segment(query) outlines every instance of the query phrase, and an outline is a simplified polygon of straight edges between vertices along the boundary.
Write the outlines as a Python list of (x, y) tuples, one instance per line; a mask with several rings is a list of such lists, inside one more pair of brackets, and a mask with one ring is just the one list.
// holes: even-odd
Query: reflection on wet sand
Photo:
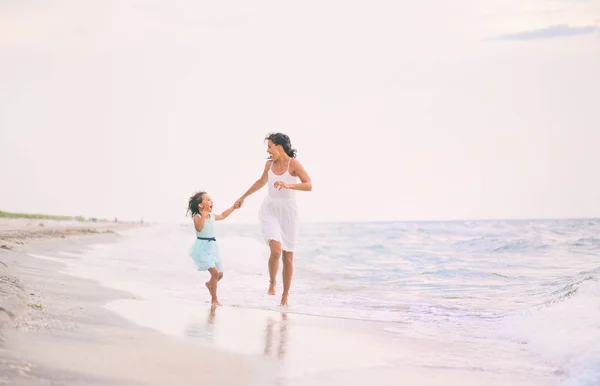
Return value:
[(193, 322), (188, 325), (184, 332), (185, 336), (193, 338), (205, 338), (209, 343), (214, 343), (214, 329), (215, 323), (216, 307), (210, 307), (209, 312), (207, 319), (205, 323), (201, 323), (200, 321)]
[[(276, 354), (278, 359), (283, 360), (285, 356), (287, 343), (288, 343), (288, 322), (286, 312), (281, 312), (281, 321), (276, 321), (273, 317), (269, 317), (267, 321), (267, 325), (265, 333), (265, 339), (264, 356), (274, 356), (274, 346), (277, 345), (277, 352)], [(276, 336), (277, 329), (277, 325), (279, 325), (279, 337)]]

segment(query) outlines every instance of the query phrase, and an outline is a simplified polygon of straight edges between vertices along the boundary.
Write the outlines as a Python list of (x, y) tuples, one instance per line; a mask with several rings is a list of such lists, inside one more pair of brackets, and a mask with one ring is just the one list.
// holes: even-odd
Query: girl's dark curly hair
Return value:
[(276, 145), (281, 145), (288, 156), (294, 158), (296, 157), (297, 150), (292, 148), (290, 138), (286, 134), (280, 133), (271, 133), (265, 137), (265, 140), (270, 140)]
[(207, 193), (203, 191), (200, 191), (189, 198), (188, 207), (186, 214), (187, 216), (191, 211), (191, 217), (192, 217), (197, 214), (199, 214), (199, 210), (198, 206), (202, 203), (203, 197), (203, 195)]

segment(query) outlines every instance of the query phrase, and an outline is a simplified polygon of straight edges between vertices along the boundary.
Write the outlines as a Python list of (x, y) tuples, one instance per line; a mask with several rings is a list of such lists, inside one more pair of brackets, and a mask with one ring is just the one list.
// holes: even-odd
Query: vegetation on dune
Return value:
[(0, 210), (0, 218), (25, 218), (30, 219), (53, 220), (76, 221), (88, 221), (82, 216), (64, 216), (43, 214), (33, 213), (24, 213), (6, 212)]

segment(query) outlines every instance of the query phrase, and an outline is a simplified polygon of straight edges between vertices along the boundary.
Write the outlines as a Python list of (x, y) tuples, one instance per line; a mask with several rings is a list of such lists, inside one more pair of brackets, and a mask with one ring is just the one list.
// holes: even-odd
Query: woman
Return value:
[(287, 305), (290, 286), (293, 274), (293, 255), (297, 242), (299, 227), (298, 209), (295, 199), (295, 191), (312, 191), (312, 184), (310, 178), (300, 163), (296, 159), (296, 150), (292, 148), (289, 137), (281, 133), (272, 133), (265, 138), (268, 142), (267, 152), (270, 156), (264, 167), (262, 175), (235, 203), (236, 208), (241, 207), (245, 199), (268, 183), (268, 195), (264, 200), (259, 211), (259, 220), (262, 233), (270, 248), (269, 267), (270, 282), (268, 290), (269, 295), (276, 295), (276, 278), (279, 266), (279, 259), (283, 254), (283, 291), (281, 299), (281, 305)]

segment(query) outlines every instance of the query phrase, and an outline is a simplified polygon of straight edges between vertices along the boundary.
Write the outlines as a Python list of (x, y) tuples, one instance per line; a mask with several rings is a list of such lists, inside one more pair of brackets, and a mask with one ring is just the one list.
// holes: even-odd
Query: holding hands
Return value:
[(234, 206), (235, 209), (239, 209), (243, 205), (244, 199), (245, 198), (239, 198), (239, 199), (235, 201)]
[[(290, 189), (290, 185), (285, 182), (280, 180), (274, 182), (274, 186), (277, 190), (286, 189)], [(234, 209), (239, 209), (241, 208), (243, 204), (245, 199), (244, 197), (240, 197), (235, 201), (233, 205)]]

